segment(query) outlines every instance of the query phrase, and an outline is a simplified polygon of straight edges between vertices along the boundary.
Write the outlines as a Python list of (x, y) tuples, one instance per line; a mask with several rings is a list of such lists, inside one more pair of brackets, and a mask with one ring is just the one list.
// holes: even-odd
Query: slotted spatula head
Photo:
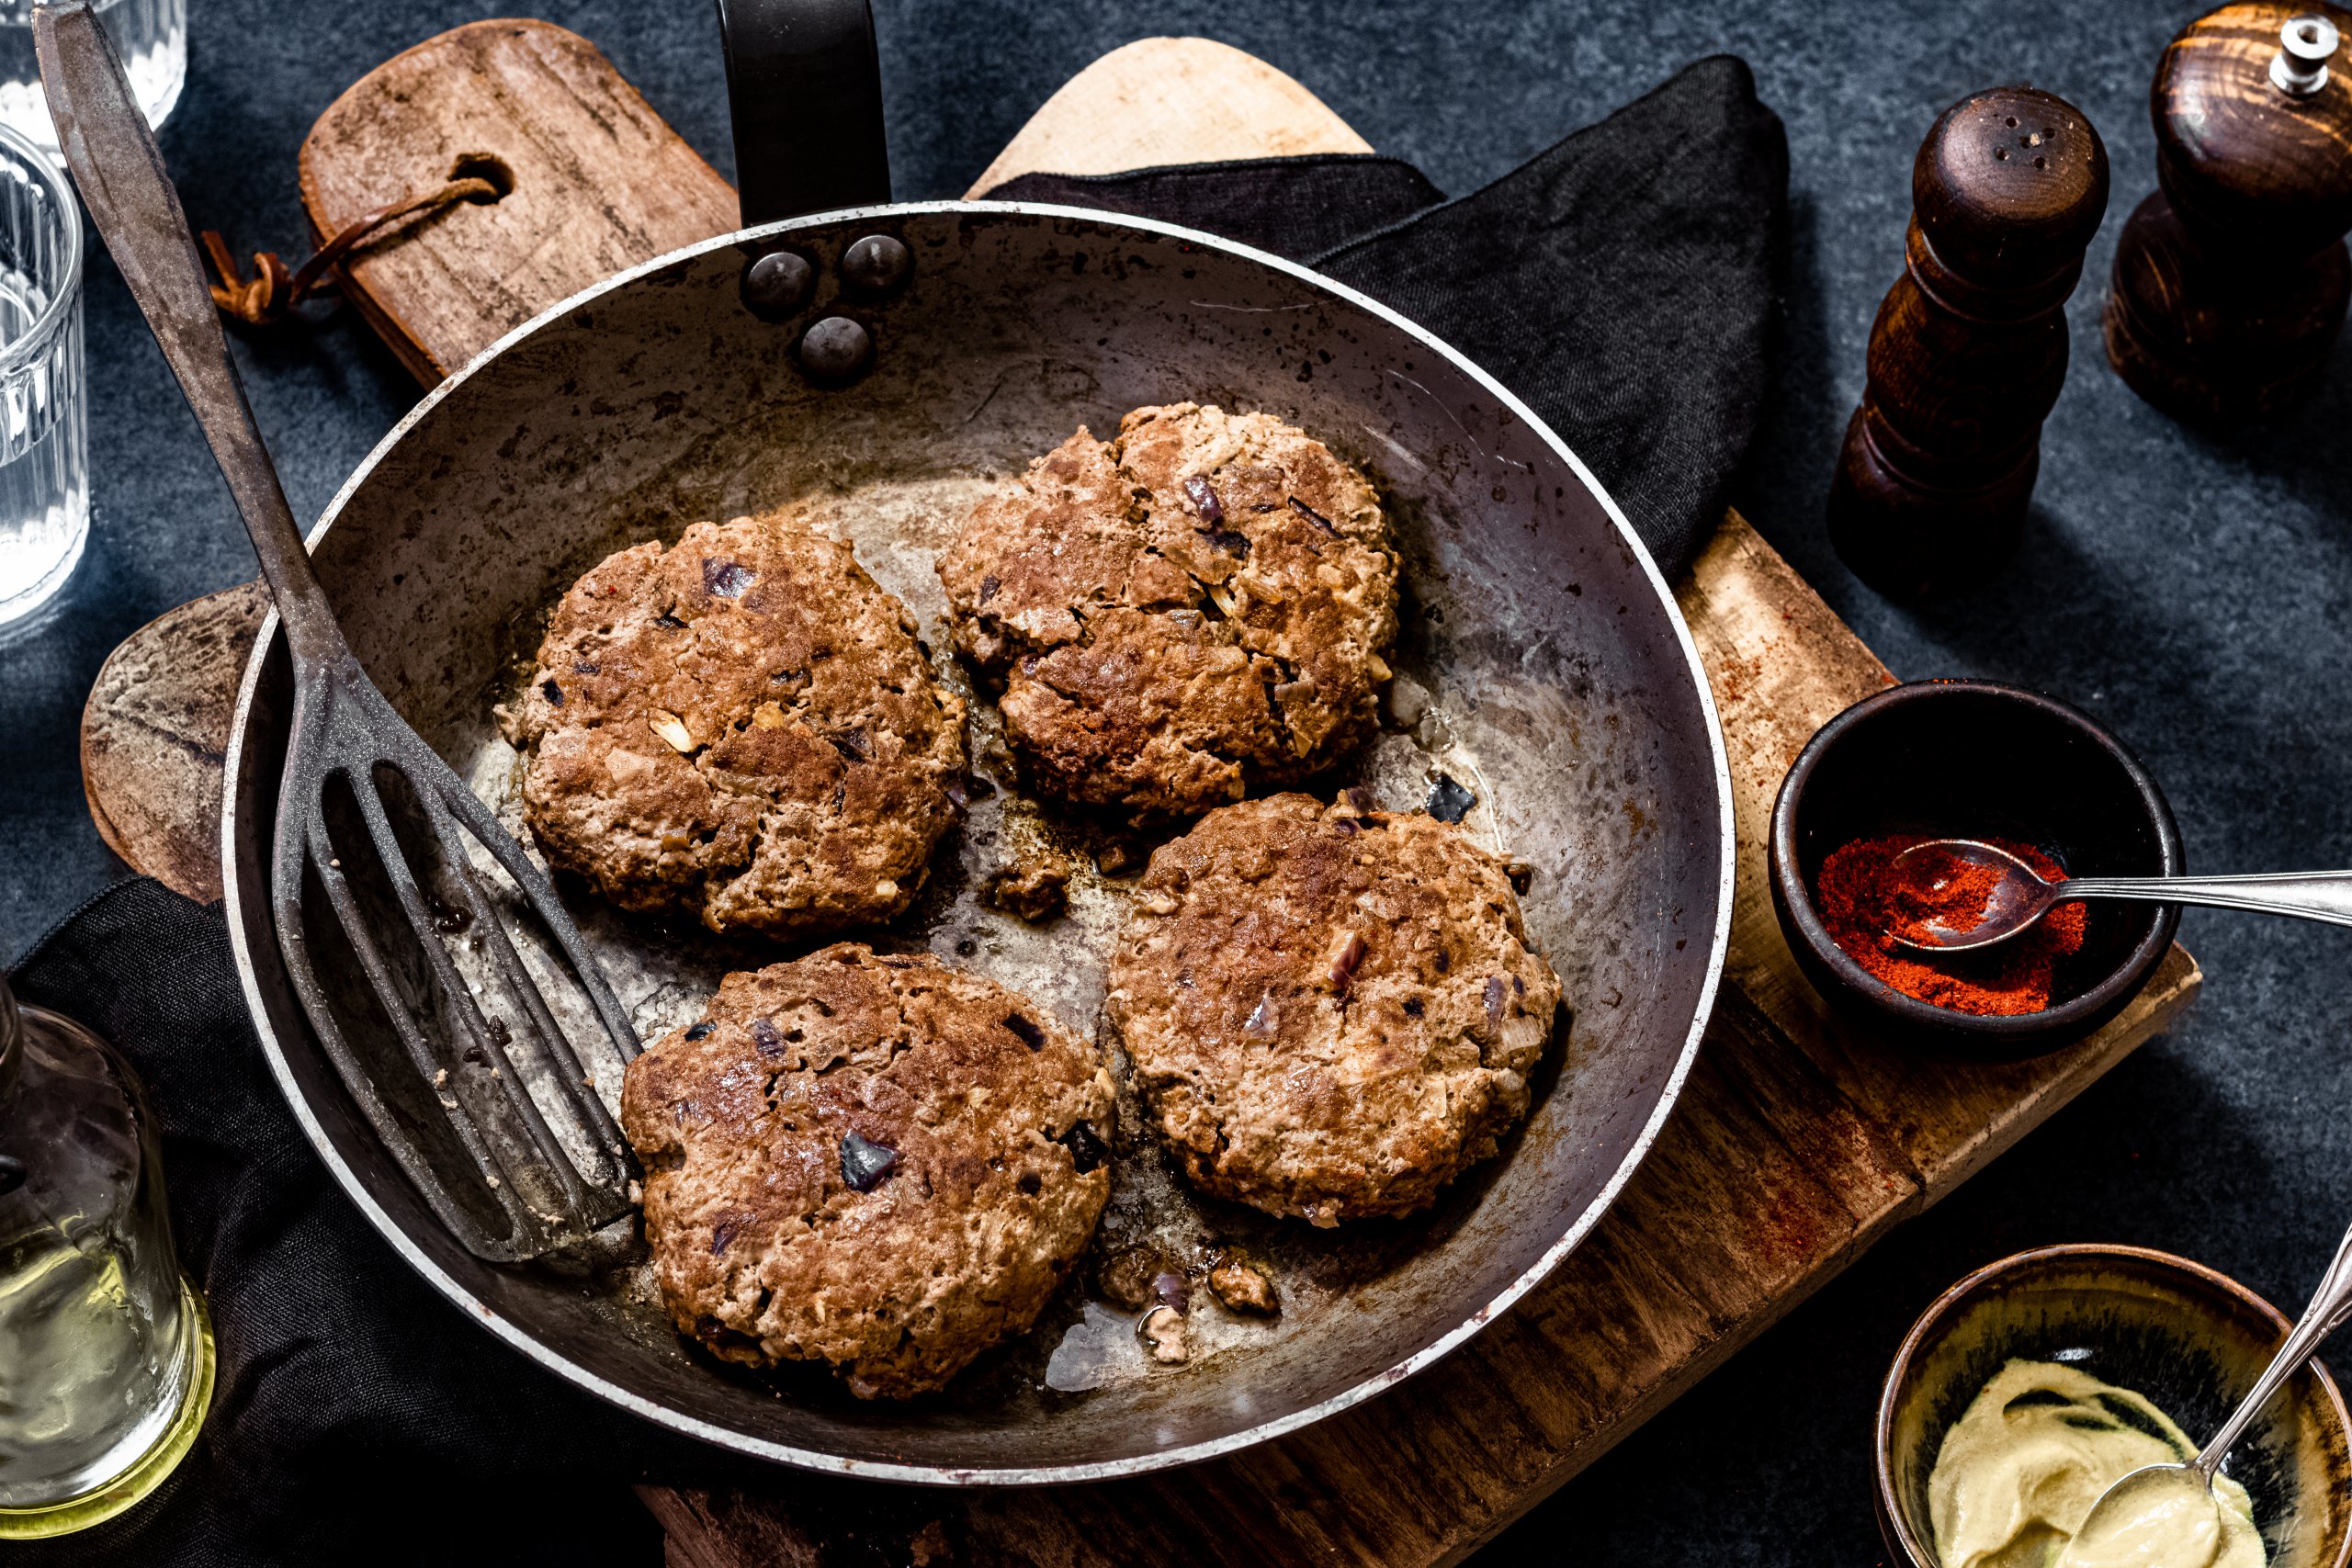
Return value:
[(421, 741), (347, 655), (298, 680), (290, 747), (280, 782), (273, 854), (273, 917), (288, 977), (331, 1060), (387, 1146), (447, 1226), (477, 1254), (504, 1261), (575, 1244), (629, 1211), (630, 1156), (574, 1038), (615, 1073), (637, 1051), (633, 1032), (545, 876), (451, 768)]
[(635, 1032), (544, 873), (369, 682), (336, 626), (243, 394), (179, 202), (119, 61), (85, 0), (36, 6), (33, 32), (62, 158), (197, 415), (248, 528), (280, 615), (294, 670), (295, 703), (273, 847), (273, 914), (287, 971), (323, 1048), (387, 1148), (454, 1235), (477, 1255), (501, 1261), (528, 1258), (582, 1241), (630, 1208), (630, 1156), (582, 1056), (616, 1072), (637, 1054)]

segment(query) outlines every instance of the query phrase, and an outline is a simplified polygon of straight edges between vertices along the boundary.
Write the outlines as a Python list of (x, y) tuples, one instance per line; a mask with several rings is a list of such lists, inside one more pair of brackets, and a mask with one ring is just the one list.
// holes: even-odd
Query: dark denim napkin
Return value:
[[(748, 1467), (622, 1415), (513, 1355), (435, 1296), (358, 1216), (319, 1164), (269, 1078), (249, 1025), (220, 914), (141, 880), (106, 893), (38, 945), (11, 976), (20, 998), (72, 1014), (114, 1040), (143, 1075), (160, 1123), (178, 1251), (212, 1303), (220, 1362), (216, 1403), (199, 1448), (157, 1498), (85, 1535), (6, 1550), (9, 1563), (235, 1567), (334, 1562), (637, 1564), (659, 1561), (660, 1536), (623, 1483), (642, 1479), (741, 1480)], [(1686, 563), (1715, 522), (1752, 432), (1761, 390), (1786, 184), (1785, 140), (1738, 60), (1704, 60), (1609, 119), (1569, 137), (1482, 192), (1447, 202), (1415, 168), (1389, 158), (1321, 157), (1178, 167), (1101, 177), (1023, 176), (995, 193), (1160, 216), (1299, 258), (1396, 307), (1482, 362), (1550, 422), (1609, 486), (1668, 572)]]

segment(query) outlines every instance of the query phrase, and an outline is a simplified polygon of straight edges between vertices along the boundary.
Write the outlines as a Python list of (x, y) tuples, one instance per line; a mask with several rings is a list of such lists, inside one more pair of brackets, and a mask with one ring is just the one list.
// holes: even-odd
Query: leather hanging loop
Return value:
[(752, 227), (813, 212), (888, 203), (890, 191), (876, 45), (869, 0), (717, 0), (723, 40), (742, 224)]
[(222, 311), (250, 324), (266, 325), (332, 283), (334, 269), (349, 253), (415, 214), (430, 214), (458, 202), (492, 203), (502, 198), (499, 188), (485, 177), (455, 177), (434, 188), (414, 193), (364, 214), (330, 239), (299, 271), (290, 271), (275, 253), (262, 251), (254, 255), (254, 276), (244, 278), (220, 233), (206, 230), (202, 235), (203, 248), (220, 281), (209, 287), (212, 299)]

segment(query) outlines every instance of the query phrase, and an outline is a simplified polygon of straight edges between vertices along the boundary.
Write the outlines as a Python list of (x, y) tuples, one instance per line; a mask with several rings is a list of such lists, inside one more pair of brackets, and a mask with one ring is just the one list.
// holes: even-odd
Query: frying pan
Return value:
[[(268, 846), (289, 709), (286, 659), (274, 619), (260, 637), (235, 709), (223, 827), (227, 919), (256, 1032), (297, 1118), (353, 1202), (435, 1290), (525, 1356), (644, 1417), (735, 1450), (810, 1469), (934, 1484), (1040, 1483), (1125, 1475), (1233, 1451), (1355, 1404), (1446, 1354), (1536, 1284), (1588, 1235), (1657, 1136), (1694, 1056), (1724, 960), (1734, 833), (1725, 759), (1704, 676), (1664, 580), (1618, 509), (1576, 456), (1524, 405), (1461, 355), (1378, 303), (1285, 260), (1170, 225), (1078, 209), (994, 201), (855, 205), (886, 190), (872, 38), (864, 0), (737, 0), (724, 8), (747, 227), (621, 274), (521, 326), (430, 393), (346, 481), (310, 536), (313, 558), (351, 645), (389, 699), (515, 826), (515, 764), (492, 711), (520, 686), (549, 608), (576, 575), (614, 549), (709, 519), (781, 506), (833, 528), (947, 649), (933, 559), (978, 497), (1083, 424), (1108, 432), (1129, 408), (1187, 400), (1269, 412), (1310, 432), (1374, 476), (1399, 537), (1402, 605), (1388, 722), (1363, 754), (1313, 787), (1363, 786), (1391, 809), (1418, 807), (1441, 772), (1476, 796), (1464, 827), (1527, 867), (1526, 925), (1568, 994), (1528, 1124), (1422, 1216), (1320, 1232), (1191, 1197), (1136, 1127), (1132, 1101), (1102, 1246), (1193, 1256), (1206, 1244), (1238, 1243), (1272, 1265), (1284, 1308), (1271, 1325), (1196, 1308), (1191, 1364), (1146, 1368), (1125, 1321), (1075, 1283), (1029, 1337), (988, 1354), (944, 1393), (904, 1404), (858, 1402), (813, 1368), (753, 1377), (694, 1352), (659, 1311), (632, 1237), (565, 1266), (487, 1264), (447, 1235), (372, 1135), (311, 1035), (281, 968), (269, 920)], [(974, 802), (912, 911), (868, 939), (973, 966), (1096, 1032), (1105, 957), (1133, 882), (1090, 869), (1099, 827), (1056, 818), (1006, 787)], [(616, 913), (574, 885), (565, 898), (644, 1038), (694, 1017), (719, 975), (794, 953)], [(1046, 844), (1080, 865), (1065, 914), (1034, 927), (985, 906), (976, 887), (1012, 850)], [(848, 386), (811, 378), (796, 347), (812, 321), (848, 316), (870, 335), (871, 367)], [(748, 265), (782, 248), (813, 265), (817, 291), (805, 310), (754, 312), (745, 301)], [(842, 253), (876, 233), (908, 247), (912, 280), (879, 302), (843, 291)], [(1012, 786), (990, 706), (976, 694), (971, 742), (978, 771)]]

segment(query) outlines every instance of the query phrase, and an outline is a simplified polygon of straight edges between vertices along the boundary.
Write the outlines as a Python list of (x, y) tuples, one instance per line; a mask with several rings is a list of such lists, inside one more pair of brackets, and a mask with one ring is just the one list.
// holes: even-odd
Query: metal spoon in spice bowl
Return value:
[(2266, 1550), (2253, 1525), (2218, 1502), (2212, 1481), (2225, 1453), (2272, 1395), (2312, 1354), (2332, 1331), (2352, 1317), (2352, 1232), (2348, 1234), (2300, 1320), (2260, 1378), (2204, 1449), (2187, 1463), (2149, 1466), (2122, 1476), (2102, 1494), (2055, 1562), (2058, 1568), (2260, 1568)]
[(1965, 952), (1989, 947), (2028, 930), (2058, 905), (2089, 899), (2116, 899), (2225, 908), (2352, 926), (2352, 872), (2324, 872), (2252, 876), (2177, 877), (2086, 877), (2047, 881), (2016, 855), (1990, 843), (1962, 838), (1924, 841), (1903, 852), (1891, 862), (1898, 886), (1886, 934), (1900, 945), (1929, 952)]

